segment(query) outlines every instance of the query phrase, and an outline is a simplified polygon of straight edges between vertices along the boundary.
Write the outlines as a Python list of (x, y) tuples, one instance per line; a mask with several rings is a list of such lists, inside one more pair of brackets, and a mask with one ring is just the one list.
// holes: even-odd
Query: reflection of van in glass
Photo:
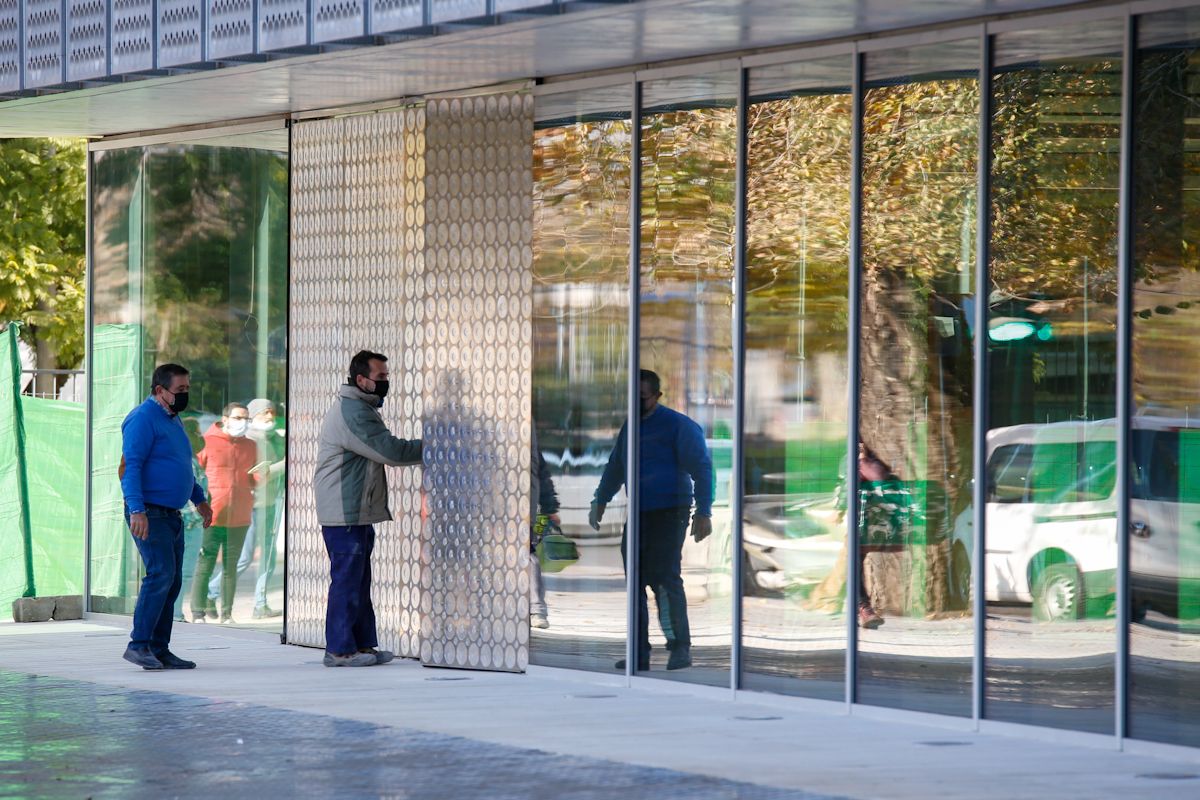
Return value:
[[(1017, 425), (988, 432), (987, 487), (987, 555), (983, 576), (987, 601), (1031, 603), (1036, 617), (1048, 620), (1107, 614), (1111, 610), (1117, 562), (1115, 426), (1111, 420)], [(1200, 576), (1196, 554), (1200, 547), (1194, 536), (1181, 544), (1179, 530), (1192, 530), (1200, 519), (1200, 497), (1200, 470), (1192, 488), (1183, 486), (1180, 477), (1181, 450), (1194, 452), (1200, 465), (1200, 430), (1183, 428), (1183, 420), (1158, 417), (1136, 417), (1132, 438), (1133, 469), (1130, 525), (1131, 585), (1135, 618), (1152, 607), (1171, 615), (1182, 576), (1194, 584)], [(969, 593), (972, 514), (969, 508), (956, 521), (952, 554), (953, 585), (962, 598)]]

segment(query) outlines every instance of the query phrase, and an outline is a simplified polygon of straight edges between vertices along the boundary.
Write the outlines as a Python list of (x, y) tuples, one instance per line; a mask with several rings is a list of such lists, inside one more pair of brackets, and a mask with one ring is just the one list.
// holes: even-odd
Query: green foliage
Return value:
[(0, 261), (0, 320), (18, 320), (26, 323), (22, 330), (23, 338), (32, 343), (39, 339), (48, 341), (57, 353), (59, 365), (74, 366), (82, 360), (84, 345), (85, 272), (85, 143), (81, 140), (51, 139), (10, 139), (0, 141)]

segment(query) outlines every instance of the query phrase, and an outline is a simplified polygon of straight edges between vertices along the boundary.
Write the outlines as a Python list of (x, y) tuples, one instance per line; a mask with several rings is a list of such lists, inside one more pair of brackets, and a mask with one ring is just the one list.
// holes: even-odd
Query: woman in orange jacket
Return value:
[(253, 511), (255, 486), (260, 478), (250, 473), (257, 461), (257, 449), (254, 442), (246, 437), (249, 420), (247, 407), (239, 403), (230, 403), (223, 409), (221, 421), (213, 424), (204, 435), (205, 446), (196, 457), (206, 474), (213, 512), (213, 525), (205, 530), (192, 587), (191, 607), (194, 622), (203, 622), (208, 582), (215, 568), (218, 551), (221, 556), (223, 568), (221, 595), (221, 623), (232, 622), (232, 609), (237, 579), (236, 563), (242, 549)]

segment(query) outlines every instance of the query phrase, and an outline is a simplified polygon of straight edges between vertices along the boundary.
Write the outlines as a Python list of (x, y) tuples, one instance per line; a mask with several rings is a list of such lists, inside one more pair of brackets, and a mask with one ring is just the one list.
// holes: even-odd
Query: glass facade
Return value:
[[(185, 511), (184, 587), (174, 609), (177, 620), (224, 622), (281, 628), (285, 486), (288, 142), (286, 128), (273, 131), (93, 152), (91, 170), (93, 306), (91, 337), (91, 408), (90, 609), (101, 612), (132, 614), (143, 566), (126, 526), (118, 470), (121, 457), (121, 422), (148, 394), (155, 365), (174, 361), (191, 370), (189, 409), (180, 415), (196, 455), (195, 476), (208, 490), (217, 519), (207, 530), (190, 506)], [(233, 479), (207, 480), (219, 473)]]
[[(589, 515), (597, 487), (609, 460), (626, 458), (616, 441), (626, 413), (628, 370), (629, 274), (631, 148), (630, 91), (628, 86), (554, 97), (552, 102), (539, 104), (534, 140), (533, 414), (536, 458), (541, 457), (536, 515), (542, 515), (541, 554), (535, 552), (531, 600), (531, 663), (610, 671), (625, 654), (627, 615), (620, 543), (627, 508), (623, 492), (612, 499), (593, 529)], [(552, 540), (560, 535), (574, 540), (577, 552), (556, 563), (548, 556)]]
[[(1191, 485), (1194, 349), (1200, 291), (1191, 209), (1200, 173), (1194, 123), (1200, 116), (1200, 8), (1135, 17), (1108, 5), (1079, 16), (1021, 19), (841, 49), (656, 71), (617, 86), (538, 91), (533, 146), (533, 409), (535, 485), (530, 663), (613, 672), (964, 717), (1200, 746), (1200, 518)], [(153, 363), (173, 359), (193, 368), (196, 449), (229, 401), (274, 400), (281, 442), (286, 394), (286, 143), (255, 138), (96, 151), (92, 166), (94, 296), (91, 552), (92, 610), (130, 611), (138, 575), (114, 480), (121, 418), (145, 393)], [(258, 538), (240, 553), (267, 577), (267, 602), (280, 597)], [(231, 610), (239, 623), (251, 607), (248, 581)], [(630, 451), (640, 473), (631, 498), (623, 485)], [(627, 414), (636, 393), (641, 415), (630, 447)], [(631, 595), (625, 562), (637, 561)]]

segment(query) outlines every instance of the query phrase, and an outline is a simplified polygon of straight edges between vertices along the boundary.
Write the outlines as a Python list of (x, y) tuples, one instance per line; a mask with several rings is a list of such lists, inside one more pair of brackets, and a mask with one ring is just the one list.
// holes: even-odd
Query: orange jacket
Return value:
[(225, 527), (241, 527), (250, 525), (254, 500), (254, 489), (259, 481), (258, 476), (247, 473), (257, 462), (257, 447), (254, 441), (247, 437), (231, 437), (220, 427), (219, 423), (214, 423), (204, 434), (205, 446), (196, 457), (206, 474), (213, 513), (213, 525)]

